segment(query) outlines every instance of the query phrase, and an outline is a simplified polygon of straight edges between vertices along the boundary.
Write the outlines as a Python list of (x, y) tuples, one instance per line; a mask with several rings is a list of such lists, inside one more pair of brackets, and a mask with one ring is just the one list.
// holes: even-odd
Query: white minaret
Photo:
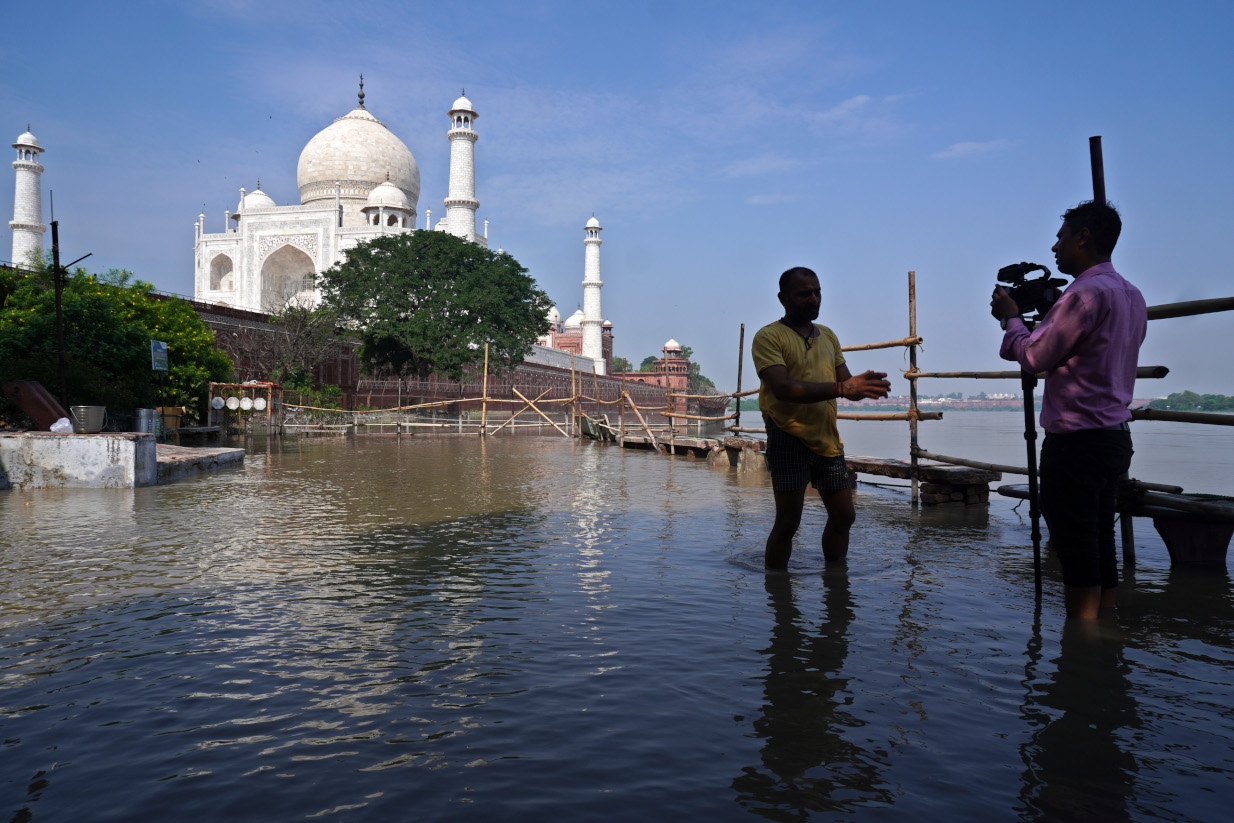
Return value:
[(596, 362), (598, 374), (605, 374), (605, 362), (603, 354), (601, 304), (601, 289), (603, 284), (600, 278), (600, 246), (603, 242), (600, 238), (601, 227), (594, 215), (585, 225), (585, 271), (582, 283), (584, 289), (582, 331), (582, 354)]
[(479, 138), (474, 129), (474, 121), (478, 116), (466, 96), (459, 96), (448, 113), (451, 118), (451, 127), (448, 133), (451, 149), (448, 194), (444, 202), (446, 210), (445, 227), (449, 233), (473, 242), (479, 242), (476, 230), (476, 214), (479, 204), (475, 196), (474, 142)]
[(17, 151), (17, 159), (13, 162), (16, 178), (13, 219), (9, 224), (12, 231), (12, 246), (11, 261), (14, 266), (27, 266), (29, 252), (42, 250), (42, 237), (47, 228), (42, 222), (41, 197), (41, 173), (45, 170), (39, 161), (39, 155), (44, 151), (28, 128), (12, 145)]

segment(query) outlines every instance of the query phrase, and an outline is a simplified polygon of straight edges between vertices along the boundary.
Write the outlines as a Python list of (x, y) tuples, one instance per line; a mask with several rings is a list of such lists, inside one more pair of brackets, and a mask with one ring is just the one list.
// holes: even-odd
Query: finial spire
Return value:
[(358, 108), (365, 109), (364, 102), (365, 95), (364, 90), (363, 75), (361, 72), (360, 77), (358, 99)]
[(461, 92), (460, 96), (465, 97), (465, 87), (461, 87)]

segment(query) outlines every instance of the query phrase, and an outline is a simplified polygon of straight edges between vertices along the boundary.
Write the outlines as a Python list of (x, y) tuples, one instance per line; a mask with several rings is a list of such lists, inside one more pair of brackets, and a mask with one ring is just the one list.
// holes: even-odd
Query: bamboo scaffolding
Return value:
[(1166, 319), (1224, 311), (1234, 310), (1234, 297), (1225, 297), (1158, 305), (1147, 308), (1148, 320)]
[(739, 344), (736, 390), (733, 396), (736, 401), (735, 421), (735, 425), (740, 426), (740, 421), (741, 404), (739, 399), (742, 395), (741, 389), (742, 377), (742, 371), (744, 355), (744, 343), (745, 325), (743, 322), (740, 327)]
[[(908, 371), (903, 375), (906, 379), (913, 380), (928, 378), (964, 378), (987, 379), (1021, 379), (1022, 371), (968, 371), (946, 372), (918, 372)], [(1170, 373), (1167, 366), (1139, 366), (1136, 371), (1136, 379), (1160, 379), (1165, 377)], [(1035, 376), (1042, 380), (1046, 377), (1045, 372)]]
[(515, 388), (511, 386), (511, 391), (515, 393), (518, 397), (526, 403), (551, 425), (567, 438), (572, 436), (563, 430), (542, 411), (536, 406), (534, 402), (529, 400)]
[(1168, 411), (1148, 408), (1135, 408), (1130, 410), (1134, 420), (1154, 420), (1215, 425), (1234, 426), (1234, 415), (1217, 413)]
[(1017, 474), (1028, 475), (1028, 469), (1023, 467), (991, 463), (933, 453), (918, 447), (915, 451), (915, 456), (923, 459), (934, 460), (939, 462), (965, 466), (1008, 474)]
[(658, 452), (662, 453), (662, 448), (657, 442), (653, 432), (640, 412), (638, 406), (634, 403), (627, 393), (623, 393), (625, 398), (629, 403), (630, 407), (633, 409), (649, 438), (653, 447)]
[[(526, 404), (520, 409), (512, 413), (506, 422), (497, 427), (491, 434), (495, 434), (508, 425), (514, 428), (512, 424), (513, 422), (522, 412), (527, 410), (531, 407), (530, 404)], [(551, 389), (546, 389), (537, 397), (535, 402), (539, 402)]]
[(915, 420), (943, 420), (944, 411), (917, 411), (915, 415), (912, 410), (907, 412), (896, 412), (863, 414), (843, 412), (837, 413), (837, 419), (850, 420), (872, 420), (877, 421), (900, 420), (906, 420), (911, 423)]
[(910, 331), (910, 336), (900, 340), (840, 347), (843, 352), (872, 350), (899, 347), (912, 347), (922, 343), (923, 339)]

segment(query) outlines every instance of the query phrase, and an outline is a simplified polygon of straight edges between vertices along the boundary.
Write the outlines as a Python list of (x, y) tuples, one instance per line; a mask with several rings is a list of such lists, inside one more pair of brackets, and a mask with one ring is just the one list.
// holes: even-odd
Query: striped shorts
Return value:
[(811, 483), (818, 491), (836, 491), (856, 488), (854, 475), (849, 471), (844, 456), (826, 457), (818, 454), (810, 449), (799, 439), (780, 430), (770, 418), (764, 415), (767, 437), (766, 459), (771, 476), (774, 491), (793, 491), (804, 488)]

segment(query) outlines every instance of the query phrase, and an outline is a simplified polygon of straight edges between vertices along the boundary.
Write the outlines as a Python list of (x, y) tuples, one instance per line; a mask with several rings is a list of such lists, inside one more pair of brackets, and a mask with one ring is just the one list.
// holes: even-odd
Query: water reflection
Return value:
[(874, 801), (891, 801), (890, 791), (880, 788), (882, 765), (869, 753), (850, 739), (853, 730), (865, 724), (850, 711), (853, 695), (844, 672), (854, 611), (847, 571), (828, 571), (824, 574), (826, 620), (816, 629), (806, 626), (795, 596), (796, 577), (784, 574), (766, 574), (765, 591), (775, 616), (769, 646), (761, 651), (766, 657), (766, 672), (763, 678), (764, 703), (761, 716), (752, 723), (757, 736), (763, 739), (761, 766), (747, 766), (732, 784), (739, 804), (771, 820), (807, 819), (811, 812), (851, 811)]
[(1124, 656), (1124, 642), (1121, 632), (1112, 624), (1072, 620), (1065, 624), (1053, 675), (1043, 684), (1033, 684), (1031, 670), (1037, 664), (1038, 650), (1030, 649), (1029, 695), (1023, 713), (1035, 731), (1020, 749), (1025, 768), (1022, 775), (1020, 820), (1067, 820), (1120, 821), (1132, 819), (1131, 801), (1139, 765), (1129, 750), (1140, 722), (1129, 679), (1131, 669)]

